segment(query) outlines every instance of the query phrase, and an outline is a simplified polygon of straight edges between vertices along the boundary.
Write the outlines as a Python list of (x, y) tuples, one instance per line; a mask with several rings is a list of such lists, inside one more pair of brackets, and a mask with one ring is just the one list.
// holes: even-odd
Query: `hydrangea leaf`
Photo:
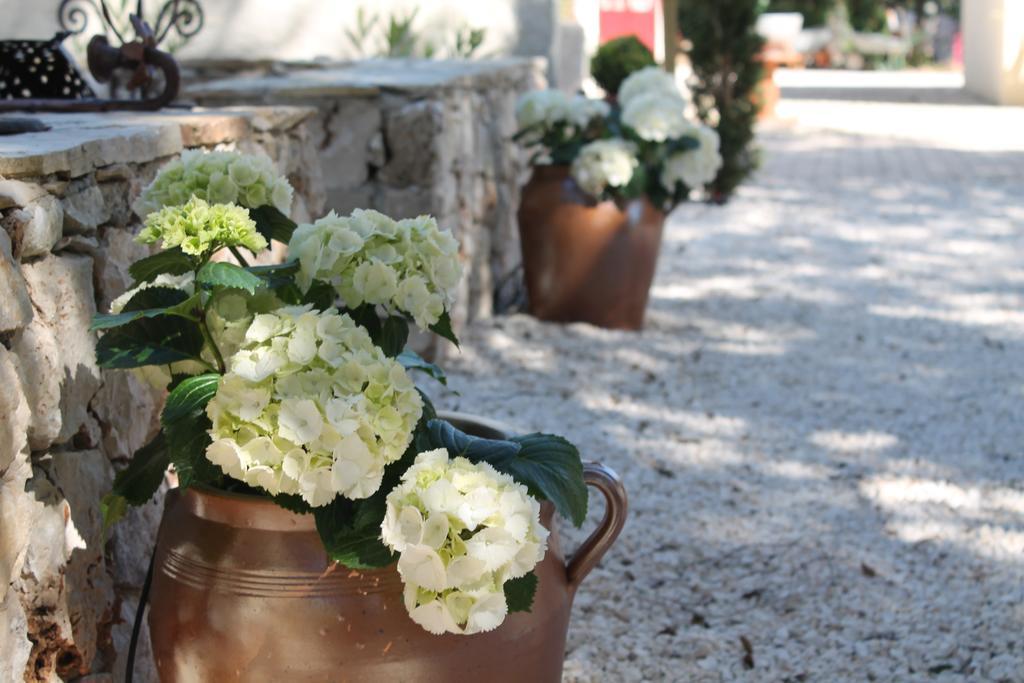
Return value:
[(538, 583), (538, 576), (532, 571), (523, 576), (506, 581), (503, 588), (509, 612), (527, 612), (531, 611)]
[(438, 321), (429, 327), (429, 330), (450, 341), (459, 347), (459, 342), (452, 328), (452, 323), (448, 311), (445, 310)]
[(384, 495), (379, 491), (373, 497), (358, 501), (351, 501), (340, 496), (329, 504), (313, 510), (318, 533), (330, 558), (350, 569), (363, 569), (384, 567), (394, 562), (395, 556), (380, 540), (380, 527), (386, 508)]
[(388, 357), (395, 358), (401, 354), (408, 340), (409, 330), (408, 322), (404, 318), (397, 316), (389, 316), (381, 322), (379, 334), (374, 338), (374, 342), (381, 348)]
[(161, 421), (164, 426), (185, 419), (194, 414), (204, 411), (207, 404), (216, 393), (220, 375), (216, 373), (207, 373), (185, 378), (177, 384), (168, 396), (161, 417)]
[(418, 354), (411, 350), (404, 350), (397, 356), (397, 360), (408, 370), (415, 370), (423, 372), (439, 382), (443, 385), (447, 386), (447, 378), (444, 370), (435, 364), (425, 360)]
[(168, 446), (169, 460), (175, 466), (181, 488), (186, 488), (196, 483), (215, 481), (221, 474), (220, 469), (206, 458), (206, 450), (211, 441), (208, 431), (212, 425), (205, 412), (206, 405), (216, 393), (219, 374), (210, 373), (183, 379), (169, 394), (161, 419)]
[(153, 365), (163, 365), (183, 360), (197, 360), (203, 345), (203, 339), (197, 325), (186, 323), (172, 316), (162, 315), (155, 317), (143, 317), (110, 330), (99, 339), (96, 346), (97, 362), (100, 367), (121, 369)]
[(180, 247), (174, 247), (136, 261), (129, 268), (129, 274), (134, 278), (136, 285), (151, 281), (161, 274), (180, 275), (192, 270), (196, 265), (191, 257), (183, 253)]
[(197, 282), (201, 285), (208, 287), (223, 287), (243, 290), (253, 295), (257, 289), (263, 285), (263, 280), (258, 276), (235, 264), (224, 262), (208, 262), (197, 272)]
[(474, 462), (483, 461), (490, 462), (493, 466), (496, 461), (504, 461), (515, 456), (522, 447), (518, 444), (508, 440), (487, 439), (470, 435), (459, 430), (447, 421), (439, 419), (433, 419), (428, 422), (427, 427), (429, 435), (431, 449), (438, 448), (445, 448), (448, 452), (450, 457), (462, 456)]
[(188, 307), (183, 308), (179, 307), (190, 298), (188, 294), (180, 290), (168, 287), (151, 287), (138, 291), (124, 307), (120, 313), (95, 314), (90, 325), (90, 331), (119, 327), (142, 318), (150, 318), (162, 315), (180, 315), (194, 320)]
[(588, 492), (583, 475), (582, 461), (576, 447), (561, 436), (537, 433), (527, 435), (512, 437), (511, 441), (522, 447), (515, 456), (490, 463), (497, 469), (506, 472), (526, 485), (533, 495), (550, 500), (561, 515), (572, 521), (578, 528), (585, 520), (588, 502)]
[(164, 435), (161, 431), (155, 438), (137, 451), (126, 468), (118, 472), (114, 480), (112, 491), (101, 502), (104, 529), (108, 529), (126, 513), (128, 505), (138, 506), (147, 503), (159, 488), (164, 479), (164, 475), (169, 464), (167, 446)]
[(258, 231), (269, 241), (273, 239), (285, 244), (289, 242), (297, 224), (272, 205), (264, 205), (259, 207), (249, 209), (250, 216), (255, 223)]

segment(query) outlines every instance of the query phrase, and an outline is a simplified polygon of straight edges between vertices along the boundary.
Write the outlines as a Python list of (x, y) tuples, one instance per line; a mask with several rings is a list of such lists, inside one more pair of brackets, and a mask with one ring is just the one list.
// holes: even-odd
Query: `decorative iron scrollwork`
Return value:
[[(115, 37), (120, 44), (129, 42), (121, 32), (130, 27), (119, 24), (110, 8), (105, 0), (62, 0), (58, 8), (57, 15), (58, 21), (62, 29), (77, 34), (84, 34), (89, 27), (91, 18), (96, 18), (101, 24), (102, 30), (112, 41)], [(158, 47), (173, 31), (183, 43), (195, 36), (202, 29), (205, 19), (203, 10), (198, 0), (166, 0), (155, 15), (155, 19), (149, 23), (152, 27), (155, 43)], [(143, 0), (138, 0), (132, 15), (145, 19)]]

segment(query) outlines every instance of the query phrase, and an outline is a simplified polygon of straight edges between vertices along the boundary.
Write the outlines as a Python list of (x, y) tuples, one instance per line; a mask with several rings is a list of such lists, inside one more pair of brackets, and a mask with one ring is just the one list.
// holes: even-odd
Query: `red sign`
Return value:
[(627, 35), (634, 35), (654, 53), (656, 46), (656, 23), (660, 0), (601, 0), (600, 9), (600, 40), (602, 44), (611, 39)]

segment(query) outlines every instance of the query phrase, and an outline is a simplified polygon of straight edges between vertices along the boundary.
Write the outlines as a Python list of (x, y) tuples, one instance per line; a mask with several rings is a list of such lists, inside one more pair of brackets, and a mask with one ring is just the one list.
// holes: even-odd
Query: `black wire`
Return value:
[(133, 683), (134, 665), (138, 641), (147, 604), (153, 576), (156, 551), (156, 543), (151, 555), (147, 573), (140, 595), (137, 607), (128, 651), (125, 676), (125, 683)]

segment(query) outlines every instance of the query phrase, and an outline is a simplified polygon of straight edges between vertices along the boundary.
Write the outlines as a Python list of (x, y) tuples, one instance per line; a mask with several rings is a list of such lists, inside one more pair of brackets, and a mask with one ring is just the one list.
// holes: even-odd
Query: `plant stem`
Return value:
[(226, 372), (226, 366), (222, 354), (214, 341), (206, 323), (204, 314), (199, 323), (200, 330), (205, 342), (212, 350), (220, 373), (222, 374)]
[(240, 252), (237, 247), (233, 246), (229, 246), (229, 250), (238, 261), (240, 266), (245, 267), (249, 267), (250, 265)]

